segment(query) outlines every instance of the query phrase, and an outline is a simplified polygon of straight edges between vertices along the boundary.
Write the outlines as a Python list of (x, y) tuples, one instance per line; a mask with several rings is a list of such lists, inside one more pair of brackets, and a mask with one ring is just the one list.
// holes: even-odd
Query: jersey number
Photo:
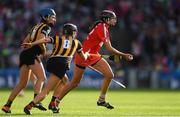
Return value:
[(70, 47), (70, 41), (68, 40), (64, 40), (64, 43), (63, 48), (67, 49), (68, 48)]

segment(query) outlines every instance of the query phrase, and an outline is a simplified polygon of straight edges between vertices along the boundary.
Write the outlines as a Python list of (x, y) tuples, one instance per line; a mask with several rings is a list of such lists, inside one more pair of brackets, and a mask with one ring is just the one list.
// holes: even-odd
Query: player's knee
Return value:
[(42, 81), (40, 82), (45, 82), (46, 78), (45, 76), (41, 76), (43, 77), (39, 77), (38, 80)]
[(111, 79), (114, 77), (114, 73), (109, 73), (105, 75), (106, 78)]
[(65, 84), (69, 81), (68, 77), (64, 77), (62, 80), (63, 84)]
[(46, 75), (42, 73), (38, 73), (40, 74), (36, 74), (37, 78), (37, 80), (44, 82), (46, 79)]
[(42, 79), (43, 82), (45, 82), (46, 78), (46, 76), (43, 76)]

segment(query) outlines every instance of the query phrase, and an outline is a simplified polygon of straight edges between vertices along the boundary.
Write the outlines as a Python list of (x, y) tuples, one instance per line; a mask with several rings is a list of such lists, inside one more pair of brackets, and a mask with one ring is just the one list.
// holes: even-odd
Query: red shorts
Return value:
[(101, 59), (101, 55), (100, 54), (96, 54), (90, 55), (86, 61), (77, 54), (75, 56), (75, 64), (80, 65), (78, 66), (85, 67), (90, 66), (96, 63)]

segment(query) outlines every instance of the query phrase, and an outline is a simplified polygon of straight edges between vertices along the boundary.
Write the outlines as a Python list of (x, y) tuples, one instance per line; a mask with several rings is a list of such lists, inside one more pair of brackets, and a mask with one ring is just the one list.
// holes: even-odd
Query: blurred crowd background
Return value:
[[(131, 52), (134, 56), (134, 60), (130, 63), (124, 61), (115, 64), (111, 62), (110, 63), (115, 73), (115, 78), (120, 78), (126, 84), (133, 82), (131, 86), (145, 87), (176, 88), (180, 88), (180, 14), (180, 0), (1, 0), (0, 3), (0, 69), (18, 68), (19, 56), (20, 50), (21, 52), (20, 44), (31, 27), (39, 21), (38, 11), (43, 8), (48, 7), (55, 9), (57, 16), (57, 23), (53, 31), (54, 34), (60, 33), (63, 23), (71, 22), (77, 25), (79, 30), (78, 35), (78, 39), (82, 42), (88, 34), (90, 25), (98, 19), (99, 14), (102, 10), (107, 9), (114, 11), (116, 13), (118, 20), (117, 26), (110, 28), (112, 45), (117, 49), (123, 52)], [(103, 48), (102, 53), (107, 53)], [(136, 81), (132, 80), (136, 77)]]

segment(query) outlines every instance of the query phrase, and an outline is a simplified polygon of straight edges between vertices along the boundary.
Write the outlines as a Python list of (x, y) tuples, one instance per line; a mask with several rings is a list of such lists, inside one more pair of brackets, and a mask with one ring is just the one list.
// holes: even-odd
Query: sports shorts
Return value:
[(94, 65), (100, 60), (102, 59), (100, 58), (102, 58), (100, 54), (98, 54), (90, 55), (86, 61), (82, 58), (81, 59), (80, 55), (76, 54), (75, 57), (75, 62), (76, 66), (80, 68), (85, 69), (85, 67), (89, 66), (93, 66)]

